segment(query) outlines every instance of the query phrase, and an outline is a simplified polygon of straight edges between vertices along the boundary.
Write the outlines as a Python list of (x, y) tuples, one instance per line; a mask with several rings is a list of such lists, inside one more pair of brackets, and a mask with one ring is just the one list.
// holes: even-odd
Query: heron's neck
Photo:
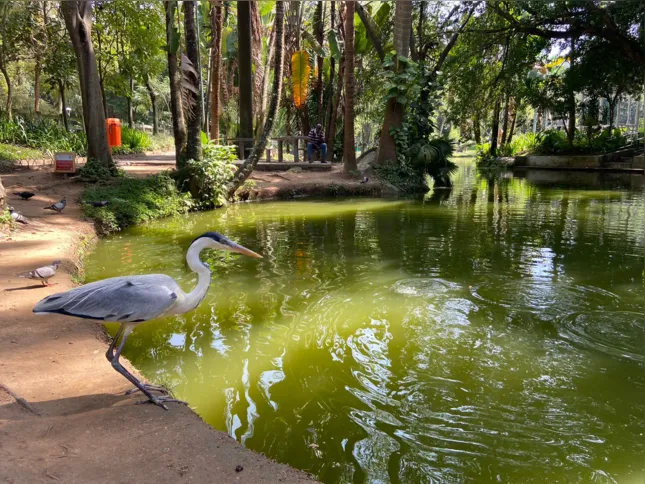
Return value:
[(198, 274), (198, 282), (195, 288), (191, 292), (187, 294), (184, 304), (188, 311), (196, 308), (201, 302), (207, 294), (211, 280), (211, 271), (200, 259), (199, 255), (202, 250), (207, 247), (208, 240), (203, 239), (199, 239), (189, 247), (186, 257), (187, 263), (190, 269)]

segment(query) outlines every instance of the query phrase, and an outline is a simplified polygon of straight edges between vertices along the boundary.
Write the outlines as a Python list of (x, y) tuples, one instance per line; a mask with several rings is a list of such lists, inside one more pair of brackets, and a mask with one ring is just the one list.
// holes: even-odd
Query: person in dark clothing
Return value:
[(326, 163), (325, 159), (327, 152), (327, 145), (324, 141), (324, 135), (321, 124), (317, 124), (315, 128), (311, 129), (308, 135), (309, 140), (307, 146), (308, 161), (311, 163), (313, 162), (313, 151), (320, 151), (321, 155), (321, 163)]

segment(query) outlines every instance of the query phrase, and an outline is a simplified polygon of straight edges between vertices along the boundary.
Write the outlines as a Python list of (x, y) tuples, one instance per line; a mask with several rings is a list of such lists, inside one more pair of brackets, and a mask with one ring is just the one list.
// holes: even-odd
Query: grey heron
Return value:
[[(207, 232), (193, 240), (187, 251), (186, 260), (189, 268), (198, 274), (198, 283), (191, 292), (185, 293), (173, 278), (163, 274), (157, 274), (116, 277), (93, 282), (65, 292), (52, 295), (42, 300), (34, 307), (33, 312), (39, 314), (62, 314), (87, 319), (120, 323), (119, 328), (106, 354), (114, 369), (137, 387), (131, 390), (127, 394), (141, 391), (148, 399), (138, 403), (150, 402), (167, 409), (165, 402), (186, 403), (165, 395), (159, 396), (153, 395), (152, 391), (167, 392), (161, 387), (142, 383), (121, 365), (119, 358), (129, 335), (136, 325), (164, 316), (182, 314), (196, 309), (207, 294), (211, 280), (211, 272), (209, 266), (200, 260), (200, 252), (205, 249), (212, 248), (236, 253), (256, 258), (263, 258), (260, 255), (238, 244), (215, 232)], [(120, 342), (115, 352), (115, 347), (120, 337)]]

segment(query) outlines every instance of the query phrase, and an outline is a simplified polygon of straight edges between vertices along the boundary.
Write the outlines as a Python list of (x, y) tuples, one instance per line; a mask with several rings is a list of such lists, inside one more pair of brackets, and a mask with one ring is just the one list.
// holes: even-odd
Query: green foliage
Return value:
[(168, 151), (174, 149), (174, 138), (170, 135), (162, 133), (158, 133), (160, 134), (150, 136), (150, 142), (149, 151)]
[[(83, 214), (94, 221), (100, 233), (106, 233), (118, 231), (128, 226), (187, 212), (192, 206), (189, 195), (180, 193), (175, 184), (174, 180), (166, 173), (162, 173), (144, 178), (134, 178), (124, 177), (116, 179), (113, 183), (102, 185), (95, 185), (88, 188), (82, 193)], [(109, 201), (108, 206), (97, 208), (87, 203), (103, 200)]]
[(83, 157), (87, 152), (86, 139), (84, 133), (70, 133), (65, 130), (63, 126), (52, 120), (48, 119), (39, 120), (20, 117), (15, 116), (12, 121), (6, 118), (0, 118), (0, 143), (5, 143), (32, 148), (38, 149), (52, 153), (59, 152), (72, 151)]
[(0, 160), (14, 162), (12, 161), (29, 160), (36, 160), (46, 158), (46, 154), (39, 150), (17, 146), (9, 144), (0, 143)]
[(79, 171), (79, 175), (82, 180), (95, 183), (105, 181), (118, 176), (123, 176), (124, 172), (115, 168), (111, 169), (104, 163), (92, 158), (91, 157)]
[(374, 167), (379, 179), (389, 182), (397, 188), (404, 194), (413, 194), (425, 192), (428, 188), (425, 183), (424, 176), (406, 164), (390, 163), (383, 164), (385, 165)]
[(141, 153), (150, 150), (152, 143), (150, 136), (146, 133), (138, 130), (132, 129), (126, 126), (122, 126), (121, 136), (122, 146), (113, 148), (114, 154), (124, 154)]
[(5, 227), (10, 227), (15, 224), (14, 220), (11, 217), (9, 210), (7, 208), (3, 208), (5, 209), (0, 210), (0, 229), (1, 229)]
[(197, 207), (204, 209), (216, 207), (224, 205), (227, 200), (226, 186), (233, 176), (235, 168), (234, 162), (237, 158), (234, 146), (223, 146), (208, 142), (203, 147), (202, 160), (189, 160), (187, 164), (190, 173), (191, 192), (196, 199)]

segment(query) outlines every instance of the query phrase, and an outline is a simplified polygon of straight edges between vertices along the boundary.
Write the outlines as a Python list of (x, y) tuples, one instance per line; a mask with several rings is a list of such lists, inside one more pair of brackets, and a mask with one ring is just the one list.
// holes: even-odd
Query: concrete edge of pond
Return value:
[[(129, 384), (112, 369), (105, 357), (108, 340), (103, 325), (63, 316), (36, 316), (31, 312), (35, 303), (48, 295), (75, 287), (73, 277), (82, 258), (82, 242), (96, 235), (90, 222), (82, 220), (77, 200), (83, 187), (80, 183), (39, 189), (34, 201), (11, 200), (12, 204), (30, 219), (31, 224), (4, 235), (0, 245), (0, 352), (0, 482), (63, 482), (67, 483), (106, 482), (175, 483), (179, 481), (229, 483), (295, 483), (314, 482), (311, 476), (245, 448), (227, 434), (212, 429), (192, 409), (174, 403), (167, 411), (152, 405), (136, 405), (138, 395), (124, 396)], [(19, 186), (29, 190), (51, 185), (52, 175), (44, 170), (3, 174), (3, 181), (9, 190)], [(42, 266), (56, 259), (64, 259), (53, 287), (46, 287), (15, 277), (16, 273)], [(68, 206), (63, 214), (43, 214), (42, 205), (62, 196), (67, 196)]]

